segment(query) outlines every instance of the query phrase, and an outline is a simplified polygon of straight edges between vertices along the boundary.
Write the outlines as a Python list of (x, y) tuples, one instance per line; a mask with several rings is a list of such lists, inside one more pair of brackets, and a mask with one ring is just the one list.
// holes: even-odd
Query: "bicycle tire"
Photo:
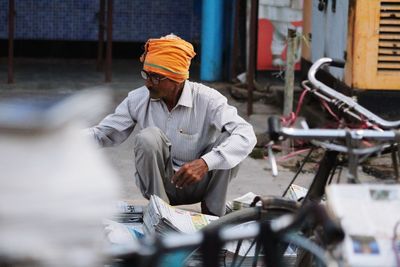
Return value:
[[(285, 198), (279, 197), (269, 197), (263, 198), (257, 197), (256, 202), (261, 201), (262, 205), (253, 207), (245, 208), (232, 212), (226, 215), (221, 217), (217, 220), (212, 222), (201, 230), (204, 231), (218, 231), (218, 229), (225, 227), (228, 225), (236, 225), (252, 221), (270, 221), (283, 215), (295, 213), (300, 207), (300, 203)], [(282, 244), (281, 250), (282, 256), (287, 247), (288, 246)], [(244, 258), (242, 258), (241, 263), (237, 264), (235, 260), (231, 263), (237, 266), (242, 266), (241, 264)], [(225, 261), (224, 263), (226, 267), (227, 266)]]
[(220, 228), (227, 225), (232, 225), (239, 224), (251, 221), (266, 220), (271, 220), (283, 215), (293, 213), (297, 211), (300, 206), (297, 202), (287, 199), (279, 197), (268, 197), (262, 199), (262, 206), (251, 207), (238, 210), (221, 217), (203, 228), (202, 230), (212, 230)]

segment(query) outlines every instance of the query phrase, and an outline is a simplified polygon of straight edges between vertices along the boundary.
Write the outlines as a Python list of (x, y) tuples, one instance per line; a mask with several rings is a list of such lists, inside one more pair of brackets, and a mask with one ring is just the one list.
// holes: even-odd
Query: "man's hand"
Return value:
[(201, 181), (204, 176), (208, 171), (208, 167), (206, 163), (203, 159), (197, 159), (193, 161), (185, 164), (177, 171), (173, 177), (172, 176), (171, 182), (176, 185), (177, 188), (183, 188), (184, 186), (188, 186), (194, 183)]

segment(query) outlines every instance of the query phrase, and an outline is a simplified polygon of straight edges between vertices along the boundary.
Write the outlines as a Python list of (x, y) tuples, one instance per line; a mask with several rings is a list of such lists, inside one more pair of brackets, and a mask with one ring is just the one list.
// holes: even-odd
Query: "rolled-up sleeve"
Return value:
[(228, 105), (227, 99), (218, 92), (212, 94), (211, 100), (209, 103), (209, 111), (208, 116), (210, 123), (220, 130), (224, 129), (230, 133), (230, 135), (225, 141), (208, 153), (202, 156), (202, 159), (207, 163), (209, 170), (218, 169), (229, 169), (234, 167), (247, 157), (256, 144), (256, 137), (252, 126), (237, 114), (237, 111), (235, 107)]
[(91, 128), (87, 129), (87, 133), (93, 137), (99, 146), (103, 147), (107, 147), (120, 144), (126, 140), (132, 132), (136, 124), (136, 122), (132, 117), (129, 106), (129, 98), (127, 97), (119, 104), (114, 113), (107, 116), (97, 125)]

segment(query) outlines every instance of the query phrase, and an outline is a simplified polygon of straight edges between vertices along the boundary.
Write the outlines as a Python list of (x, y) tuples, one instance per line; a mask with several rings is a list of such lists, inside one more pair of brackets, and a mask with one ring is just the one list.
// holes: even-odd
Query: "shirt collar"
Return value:
[(188, 81), (186, 80), (180, 97), (178, 101), (177, 106), (180, 105), (185, 106), (190, 108), (193, 107), (193, 97), (191, 88)]

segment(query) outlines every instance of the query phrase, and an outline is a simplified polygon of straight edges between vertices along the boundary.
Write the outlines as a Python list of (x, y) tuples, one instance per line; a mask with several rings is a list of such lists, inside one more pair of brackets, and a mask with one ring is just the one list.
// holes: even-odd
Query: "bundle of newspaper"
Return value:
[(144, 213), (143, 219), (144, 225), (144, 229), (147, 234), (153, 234), (158, 233), (163, 234), (170, 231), (175, 231), (185, 233), (192, 233), (207, 225), (212, 221), (217, 219), (220, 217), (207, 215), (195, 212), (188, 211), (173, 207), (168, 204), (160, 198), (158, 196), (152, 195), (149, 203)]
[(129, 203), (126, 201), (120, 200), (116, 202), (116, 208), (115, 213), (112, 218), (114, 220), (121, 223), (142, 223), (143, 221), (143, 211), (145, 208), (145, 206), (139, 205), (134, 205), (133, 203)]
[[(238, 210), (244, 208), (248, 208), (253, 201), (254, 199), (257, 195), (252, 192), (249, 192), (244, 195), (237, 198), (232, 201), (232, 209), (234, 210)], [(257, 205), (261, 205), (261, 203), (257, 203)]]
[(346, 234), (345, 239), (341, 247), (345, 266), (378, 266), (382, 267), (389, 266), (398, 266), (398, 260), (397, 258), (400, 254), (400, 232), (398, 225), (400, 221), (400, 185), (372, 184), (336, 184), (334, 185), (329, 185), (326, 190), (327, 196), (327, 205), (331, 212), (339, 219)]
[(285, 196), (286, 197), (292, 200), (297, 201), (301, 201), (306, 195), (308, 191), (308, 189), (297, 185), (295, 184), (291, 184)]

